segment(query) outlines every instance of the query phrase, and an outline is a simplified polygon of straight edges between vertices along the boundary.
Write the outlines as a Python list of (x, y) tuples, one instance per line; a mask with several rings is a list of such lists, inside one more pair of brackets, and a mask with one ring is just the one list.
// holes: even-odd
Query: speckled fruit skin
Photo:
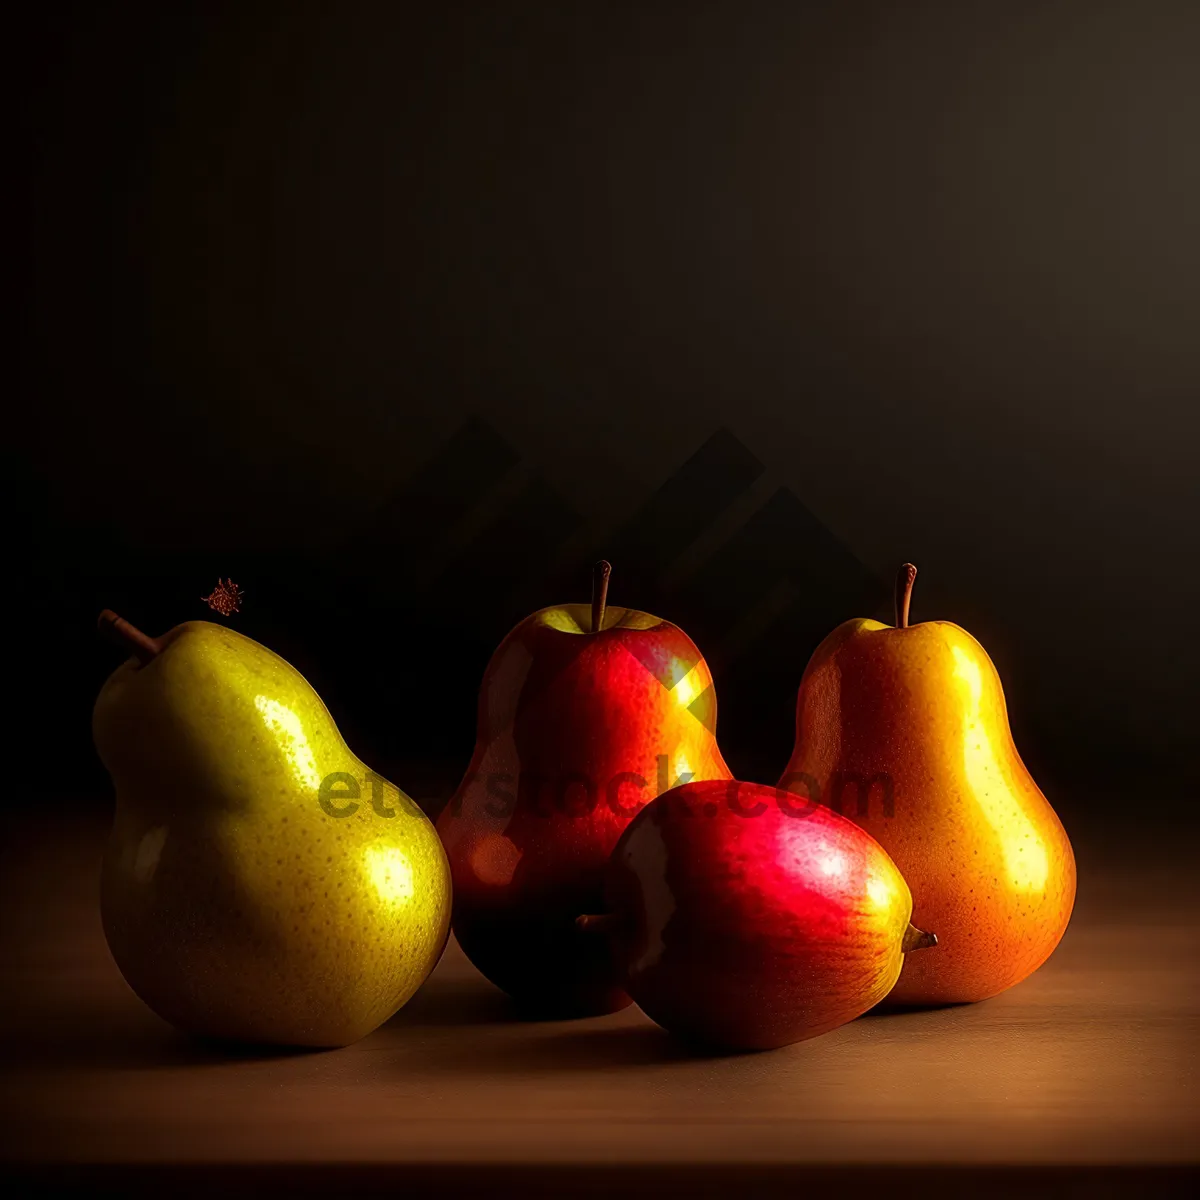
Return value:
[(619, 919), (611, 936), (630, 994), (648, 1016), (675, 1034), (719, 1047), (740, 1050), (771, 1049), (818, 1035), (857, 1017), (884, 997), (899, 976), (912, 901), (904, 880), (884, 850), (858, 827), (829, 810), (764, 785), (721, 781), (686, 785), (662, 795), (633, 821), (614, 850), (606, 882), (606, 909)]
[(477, 746), (467, 774), (437, 821), (455, 879), (454, 932), (466, 954), (485, 976), (524, 1005), (556, 1016), (613, 1011), (628, 1004), (601, 939), (580, 937), (574, 919), (600, 904), (604, 866), (621, 832), (640, 808), (682, 776), (706, 779), (730, 777), (715, 740), (715, 701), (709, 669), (692, 641), (677, 626), (636, 610), (609, 607), (600, 632), (590, 632), (590, 610), (584, 605), (567, 605), (536, 612), (510, 632), (488, 663), (479, 698)]
[[(910, 957), (888, 1003), (922, 1005), (979, 1001), (1022, 981), (1049, 957), (1066, 929), (1075, 897), (1076, 871), (1071, 846), (1059, 819), (1028, 773), (1013, 744), (1002, 687), (992, 662), (974, 637), (950, 622), (934, 621), (897, 628), (869, 620), (851, 620), (834, 630), (813, 654), (798, 689), (796, 749), (779, 784), (807, 793), (818, 789), (823, 803), (837, 805), (886, 847), (913, 891), (915, 925), (937, 932), (939, 946)], [(838, 780), (879, 776), (891, 778), (893, 815), (886, 812), (882, 782), (871, 788), (863, 804), (853, 783), (843, 791)]]
[[(370, 771), (350, 753), (320, 698), (294, 668), (257, 642), (215, 624), (193, 621), (164, 634), (162, 653), (143, 666), (131, 658), (109, 678), (96, 703), (92, 722), (96, 747), (116, 786), (116, 818), (103, 865), (101, 906), (104, 930), (116, 963), (133, 990), (160, 1016), (185, 1031), (219, 1038), (310, 1046), (345, 1046), (372, 1031), (404, 1004), (434, 967), (447, 940), (451, 903), (449, 870), (435, 829), (412, 801)], [(320, 783), (336, 772), (346, 773), (328, 795), (322, 807)]]

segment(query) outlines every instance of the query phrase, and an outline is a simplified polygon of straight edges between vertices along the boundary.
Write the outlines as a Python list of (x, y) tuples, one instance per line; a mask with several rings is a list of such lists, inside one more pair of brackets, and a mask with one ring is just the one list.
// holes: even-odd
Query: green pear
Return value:
[(450, 872), (436, 830), (413, 801), (362, 764), (347, 747), (319, 696), (295, 668), (257, 642), (213, 622), (188, 622), (153, 640), (107, 611), (100, 624), (135, 652), (106, 682), (94, 707), (93, 730), (97, 750), (116, 787), (115, 822), (102, 869), (102, 924), (115, 961), (128, 983), (149, 1007), (181, 1030), (212, 1037), (307, 1046), (346, 1046), (374, 1030), (408, 1000), (435, 966), (447, 940), (451, 902)]

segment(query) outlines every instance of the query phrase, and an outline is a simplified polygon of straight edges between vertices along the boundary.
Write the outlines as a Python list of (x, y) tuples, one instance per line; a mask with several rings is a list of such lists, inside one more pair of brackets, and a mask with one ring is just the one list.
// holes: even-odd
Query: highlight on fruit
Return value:
[[(105, 682), (93, 710), (93, 741), (115, 785), (116, 813), (101, 872), (101, 921), (113, 959), (133, 991), (162, 1018), (186, 1032), (224, 1040), (318, 1047), (344, 1046), (369, 1034), (407, 1002), (438, 962), (448, 937), (452, 890), (449, 866), (433, 825), (405, 793), (361, 762), (346, 745), (320, 698), (299, 672), (264, 646), (222, 625), (192, 620), (154, 638), (108, 609), (99, 617), (99, 629), (131, 655)], [(365, 780), (376, 802), (333, 822), (313, 798), (330, 782)]]
[[(653, 781), (626, 770), (604, 779), (592, 779), (580, 773), (531, 773), (491, 772), (471, 777), (471, 786), (482, 789), (488, 798), (483, 810), (494, 819), (511, 818), (518, 810), (532, 818), (585, 818), (601, 808), (619, 817), (633, 817), (654, 795), (670, 794), (669, 804), (688, 804), (688, 794), (680, 791), (682, 786), (693, 781), (689, 774), (669, 782), (667, 753), (656, 756), (659, 769)], [(831, 777), (823, 791), (814, 777), (796, 772), (774, 788), (772, 804), (789, 817), (803, 818), (822, 805), (840, 813), (849, 804), (862, 815), (876, 802), (885, 816), (895, 815), (894, 790), (889, 776), (883, 772), (867, 777), (855, 772), (840, 772)], [(730, 779), (719, 797), (710, 797), (694, 815), (711, 816), (721, 804), (742, 817), (761, 816), (768, 804), (757, 790), (763, 787)], [(340, 779), (322, 782), (321, 799), (324, 808), (335, 786), (351, 788), (351, 782)], [(465, 793), (461, 787), (446, 807), (454, 817), (460, 815)], [(754, 800), (745, 801), (742, 794), (746, 788), (756, 788)], [(337, 792), (338, 798), (358, 799), (358, 792)], [(328, 806), (329, 815), (341, 815)]]
[[(587, 598), (541, 608), (517, 623), (495, 650), (480, 683), (473, 757), (434, 825), (405, 793), (353, 754), (307, 679), (266, 647), (220, 624), (190, 620), (155, 638), (106, 608), (97, 627), (129, 656), (106, 681), (92, 713), (95, 745), (114, 782), (117, 812), (102, 871), (101, 920), (114, 960), (138, 997), (176, 1027), (205, 1036), (293, 1045), (342, 1046), (367, 1035), (410, 999), (437, 964), (452, 929), (467, 959), (527, 1012), (563, 1018), (609, 1013), (631, 1004), (683, 1040), (731, 1050), (765, 1050), (827, 1033), (873, 1007), (980, 1001), (1022, 981), (1052, 954), (1070, 919), (1077, 881), (1070, 839), (1013, 745), (1001, 680), (984, 647), (955, 623), (912, 620), (917, 567), (905, 562), (896, 574), (892, 621), (845, 620), (814, 650), (798, 682), (793, 752), (775, 786), (735, 779), (717, 743), (717, 700), (711, 670), (696, 644), (669, 619), (612, 603), (613, 566), (602, 558), (591, 568)], [(205, 601), (223, 616), (238, 611), (243, 591), (226, 578)], [(312, 902), (334, 889), (337, 906)]]
[[(912, 899), (903, 876), (879, 843), (848, 819), (818, 805), (806, 820), (791, 820), (771, 802), (776, 789), (757, 784), (714, 781), (689, 784), (658, 797), (630, 823), (614, 850), (606, 876), (603, 910), (576, 918), (580, 936), (606, 942), (632, 999), (656, 1022), (685, 1039), (732, 1050), (770, 1049), (826, 1033), (878, 1004), (892, 988), (908, 955), (938, 946), (936, 933), (911, 924)], [(762, 819), (747, 821), (721, 799), (735, 789)]]
[(861, 618), (842, 623), (814, 650), (800, 681), (796, 704), (795, 745), (778, 785), (790, 789), (806, 778), (825, 785), (845, 771), (868, 769), (889, 781), (893, 808), (868, 804), (842, 810), (887, 850), (912, 890), (915, 922), (938, 931), (943, 946), (906, 964), (889, 1003), (929, 1005), (982, 1001), (1024, 980), (1050, 956), (1067, 929), (1076, 893), (1076, 866), (1070, 841), (1055, 811), (1027, 769), (1014, 745), (1001, 680), (985, 649), (964, 629), (946, 620), (911, 621), (917, 568), (904, 562), (896, 575), (893, 625)]
[(453, 930), (462, 949), (479, 970), (526, 1009), (554, 1016), (575, 1016), (614, 1011), (631, 1003), (603, 943), (578, 936), (574, 918), (601, 904), (605, 867), (622, 830), (659, 794), (685, 779), (722, 780), (732, 778), (716, 739), (716, 699), (711, 672), (699, 649), (682, 629), (660, 616), (619, 605), (620, 572), (601, 559), (579, 584), (591, 592), (587, 600), (554, 605), (532, 613), (514, 627), (493, 654), (480, 684), (475, 747), (470, 764), (437, 821), (451, 866), (454, 888)]

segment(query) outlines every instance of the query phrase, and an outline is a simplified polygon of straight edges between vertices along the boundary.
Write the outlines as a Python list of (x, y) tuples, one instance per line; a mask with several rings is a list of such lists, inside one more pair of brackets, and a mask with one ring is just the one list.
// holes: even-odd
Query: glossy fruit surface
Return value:
[(860, 1015), (885, 997), (900, 973), (912, 901), (903, 878), (884, 850), (857, 826), (827, 809), (767, 786), (729, 781), (690, 784), (667, 793), (643, 811), (625, 832), (614, 851), (606, 883), (605, 923), (632, 998), (654, 1021), (687, 1038), (732, 1049), (767, 1049), (821, 1034)]
[(890, 852), (914, 896), (914, 923), (938, 932), (940, 946), (907, 962), (889, 1003), (932, 1004), (983, 1000), (1024, 979), (1051, 954), (1066, 929), (1075, 897), (1076, 869), (1070, 842), (1058, 818), (1025, 767), (1013, 743), (1000, 679), (984, 648), (962, 628), (943, 620), (896, 627), (869, 620), (852, 620), (835, 629), (813, 654), (798, 689), (796, 747), (781, 784), (838, 808), (874, 836)]
[(112, 674), (95, 704), (93, 727), (97, 749), (116, 786), (116, 815), (102, 873), (102, 922), (114, 959), (131, 987), (157, 1014), (186, 1031), (222, 1038), (314, 1046), (346, 1045), (375, 1029), (409, 998), (436, 964), (447, 938), (451, 903), (449, 870), (435, 829), (413, 802), (362, 764), (347, 748), (321, 699), (293, 667), (258, 643), (216, 623), (188, 622), (161, 637), (158, 655), (143, 663), (133, 657)]
[(466, 776), (437, 821), (455, 878), (454, 932), (467, 955), (490, 980), (529, 1007), (561, 1015), (614, 1010), (628, 1003), (602, 944), (578, 936), (573, 920), (600, 903), (603, 872), (613, 845), (634, 815), (655, 796), (678, 780), (730, 777), (714, 737), (716, 710), (710, 671), (696, 647), (679, 627), (634, 609), (605, 608), (597, 633), (587, 605), (566, 605), (538, 611), (513, 629), (492, 657), (480, 690), (477, 746)]

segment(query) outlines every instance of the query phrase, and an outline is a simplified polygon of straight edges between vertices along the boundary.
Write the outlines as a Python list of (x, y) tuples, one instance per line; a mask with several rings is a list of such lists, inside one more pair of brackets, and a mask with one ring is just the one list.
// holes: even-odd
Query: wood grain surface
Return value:
[(435, 973), (409, 1005), (381, 1030), (349, 1049), (312, 1053), (233, 1052), (179, 1036), (144, 1008), (119, 977), (103, 941), (96, 901), (104, 826), (94, 818), (28, 821), (6, 832), (2, 889), (4, 944), (0, 966), (2, 1163), (27, 1186), (203, 1191), (432, 1189), (479, 1193), (634, 1194), (685, 1186), (692, 1194), (792, 1192), (802, 1182), (907, 1192), (1084, 1189), (1087, 1194), (1183, 1189), (1194, 1183), (1200, 1125), (1195, 1071), (1200, 965), (1194, 884), (1186, 868), (1080, 849), (1080, 900), (1069, 932), (1052, 961), (1024, 984), (982, 1005), (865, 1017), (821, 1038), (765, 1054), (695, 1057), (636, 1011), (574, 1022), (523, 1022), (452, 944)]

